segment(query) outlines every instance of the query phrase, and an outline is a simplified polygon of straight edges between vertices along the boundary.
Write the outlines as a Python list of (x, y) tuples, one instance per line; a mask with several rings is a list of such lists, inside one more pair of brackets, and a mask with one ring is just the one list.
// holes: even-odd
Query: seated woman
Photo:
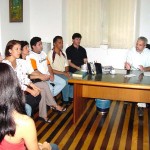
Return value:
[(26, 115), (24, 115), (25, 109), (25, 100), (19, 83), (16, 74), (13, 70), (9, 65), (4, 63), (0, 63), (0, 115), (0, 124), (1, 122), (0, 129), (0, 149), (3, 150), (26, 150), (24, 149), (33, 150), (58, 150), (58, 146), (54, 144), (51, 145), (45, 141), (44, 144), (38, 144), (36, 130), (34, 122), (31, 118)]
[(34, 71), (30, 62), (30, 59), (27, 59), (29, 54), (29, 43), (26, 41), (21, 41), (21, 58), (25, 60), (26, 67), (28, 71), (29, 76), (30, 78), (39, 89), (40, 87), (41, 93), (41, 100), (39, 104), (39, 115), (40, 119), (41, 119), (46, 122), (50, 122), (49, 121), (47, 117), (47, 105), (51, 107), (51, 108), (56, 110), (60, 112), (62, 112), (66, 111), (66, 108), (64, 108), (57, 104), (53, 97), (48, 85), (46, 81), (42, 81), (44, 77), (45, 78), (49, 75), (44, 75), (37, 71)]
[[(29, 116), (31, 116), (32, 112), (32, 109), (30, 105), (26, 103), (25, 106), (26, 114)], [(0, 54), (0, 61), (1, 63), (3, 59), (1, 53)]]
[(5, 51), (5, 59), (1, 62), (9, 64), (14, 70), (16, 73), (18, 78), (21, 85), (22, 90), (25, 92), (26, 99), (26, 103), (29, 104), (32, 108), (32, 112), (34, 112), (35, 108), (37, 108), (38, 105), (41, 99), (40, 90), (40, 89), (33, 84), (27, 76), (27, 74), (24, 62), (20, 59), (18, 59), (20, 56), (21, 52), (20, 48), (21, 50), (20, 42), (15, 40), (12, 40), (7, 43)]

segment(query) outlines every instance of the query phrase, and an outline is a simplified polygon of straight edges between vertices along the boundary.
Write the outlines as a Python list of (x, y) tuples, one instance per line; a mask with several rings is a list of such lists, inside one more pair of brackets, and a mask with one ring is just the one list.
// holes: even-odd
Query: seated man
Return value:
[(72, 37), (72, 42), (73, 42), (71, 46), (69, 46), (66, 50), (67, 57), (69, 62), (69, 72), (73, 73), (78, 70), (81, 70), (81, 66), (87, 63), (87, 54), (85, 49), (81, 46), (80, 45), (82, 36), (80, 36), (82, 35), (78, 33), (74, 33)]
[(54, 74), (58, 75), (59, 76), (64, 79), (67, 83), (63, 90), (62, 91), (63, 97), (63, 101), (66, 105), (67, 104), (72, 101), (73, 97), (73, 85), (68, 84), (68, 80), (70, 77), (69, 69), (68, 65), (68, 61), (66, 56), (64, 52), (62, 52), (63, 44), (63, 40), (61, 36), (56, 36), (53, 40), (53, 50), (50, 50), (48, 54), (48, 58), (51, 63), (51, 65), (53, 69)]
[(29, 57), (31, 61), (32, 66), (34, 69), (34, 70), (38, 71), (42, 74), (45, 75), (45, 78), (43, 78), (43, 81), (47, 81), (47, 82), (49, 86), (53, 96), (55, 96), (60, 93), (63, 88), (64, 88), (66, 84), (65, 80), (56, 75), (53, 74), (53, 71), (50, 65), (50, 63), (47, 58), (47, 56), (44, 51), (42, 51), (43, 48), (41, 38), (39, 37), (33, 37), (30, 42), (31, 47), (32, 51), (30, 53)]
[[(125, 69), (130, 70), (137, 70), (146, 71), (150, 71), (150, 52), (146, 47), (146, 45), (148, 41), (145, 37), (140, 37), (137, 39), (136, 46), (131, 50), (130, 50), (127, 56), (127, 58), (125, 64)], [(147, 107), (145, 103), (139, 103), (137, 104), (138, 106), (138, 114), (139, 116), (143, 116), (143, 108)]]

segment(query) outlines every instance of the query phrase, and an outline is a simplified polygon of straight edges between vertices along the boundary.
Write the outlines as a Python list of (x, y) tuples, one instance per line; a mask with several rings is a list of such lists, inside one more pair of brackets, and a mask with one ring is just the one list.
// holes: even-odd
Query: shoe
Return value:
[(124, 101), (125, 106), (126, 105), (130, 105), (131, 103), (132, 102)]
[(70, 98), (69, 96), (69, 102), (72, 103), (73, 102), (73, 98)]
[(56, 107), (56, 111), (61, 112), (61, 113), (66, 111), (67, 110), (64, 106), (62, 110), (58, 110)]
[(150, 104), (146, 103), (146, 108), (150, 108)]
[(70, 105), (70, 101), (64, 101), (65, 100), (61, 101), (64, 103), (62, 104)]
[(45, 123), (51, 123), (51, 120), (49, 119), (45, 120), (44, 118), (40, 117), (39, 116), (38, 120), (43, 121)]
[(138, 107), (138, 116), (141, 117), (144, 115), (144, 108), (142, 107)]
[(66, 110), (66, 108), (64, 106), (61, 111), (60, 109), (59, 111), (58, 106), (59, 108), (58, 104), (55, 108), (55, 106), (50, 106), (51, 109), (59, 112), (65, 112)]

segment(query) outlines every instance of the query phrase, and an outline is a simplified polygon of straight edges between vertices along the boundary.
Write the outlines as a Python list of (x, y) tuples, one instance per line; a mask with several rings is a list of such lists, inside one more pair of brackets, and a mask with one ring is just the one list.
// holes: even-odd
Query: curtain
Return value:
[(66, 10), (67, 8), (66, 15), (66, 26), (67, 30), (66, 31), (67, 39), (67, 43), (71, 43), (71, 38), (73, 33), (77, 32), (81, 33), (82, 37), (82, 45), (86, 46), (87, 47), (97, 47), (97, 45), (100, 45), (101, 37), (100, 31), (101, 21), (101, 10), (103, 9), (100, 9), (101, 5), (101, 1), (99, 0), (92, 0), (92, 3), (91, 0), (67, 0), (66, 5), (67, 5)]
[(65, 12), (65, 27), (64, 31), (66, 32), (65, 35), (65, 40), (67, 44), (71, 44), (72, 40), (72, 37), (73, 33), (77, 32), (81, 33), (82, 37), (82, 45), (86, 47), (100, 47), (100, 45), (108, 44), (109, 47), (116, 48), (128, 48), (132, 46), (135, 39), (135, 35), (136, 9), (136, 5), (137, 0), (64, 0), (66, 1)]
[(109, 13), (108, 18), (109, 16), (108, 29), (108, 43), (109, 47), (114, 48), (130, 48), (133, 44), (135, 40), (135, 33), (136, 23), (135, 25), (136, 19), (136, 6), (137, 8), (136, 0), (110, 0), (109, 7)]

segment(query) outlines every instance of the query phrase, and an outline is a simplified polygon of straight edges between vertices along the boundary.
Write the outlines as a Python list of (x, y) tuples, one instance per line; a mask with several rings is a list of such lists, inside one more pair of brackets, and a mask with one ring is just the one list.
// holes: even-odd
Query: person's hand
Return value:
[(72, 77), (71, 76), (69, 72), (64, 72), (63, 74), (68, 78)]
[(42, 150), (42, 146), (43, 144), (42, 143), (38, 143), (38, 146), (40, 150)]
[(50, 76), (50, 75), (45, 74), (41, 74), (40, 77), (41, 80), (44, 81), (49, 80)]
[(141, 73), (138, 78), (140, 82), (141, 81), (142, 81), (144, 75), (145, 74)]
[(42, 146), (42, 150), (45, 150), (43, 149), (48, 150), (52, 150), (52, 149), (49, 143), (45, 141)]
[(49, 143), (47, 142), (42, 143), (44, 144), (38, 143), (38, 145), (40, 150), (52, 150), (52, 149)]
[(32, 89), (30, 93), (31, 95), (35, 97), (39, 95), (40, 94), (39, 90), (35, 89)]
[(131, 65), (129, 63), (125, 62), (125, 69), (130, 70), (131, 69)]
[(54, 81), (54, 75), (50, 75), (49, 79), (51, 80), (49, 81)]
[(82, 69), (79, 67), (75, 68), (80, 71)]
[(39, 88), (35, 85), (32, 83), (30, 83), (29, 86), (32, 87), (33, 90), (38, 90), (40, 94), (41, 91), (40, 88)]
[(138, 67), (140, 71), (144, 71), (144, 67), (142, 65), (138, 65), (140, 66)]
[(0, 61), (1, 63), (3, 59), (2, 58), (1, 53), (0, 55)]

